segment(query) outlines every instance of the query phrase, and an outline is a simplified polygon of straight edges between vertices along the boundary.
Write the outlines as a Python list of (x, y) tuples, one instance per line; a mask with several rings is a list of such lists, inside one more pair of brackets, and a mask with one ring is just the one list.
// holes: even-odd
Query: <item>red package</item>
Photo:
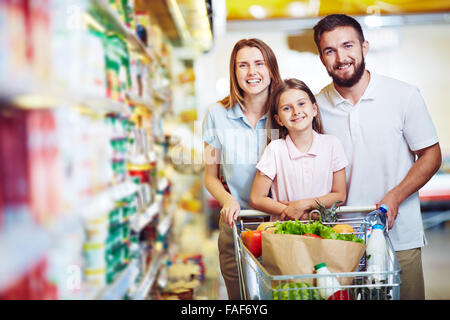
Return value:
[(49, 110), (33, 110), (27, 114), (28, 142), (28, 154), (29, 152), (28, 164), (30, 196), (30, 201), (29, 205), (33, 215), (38, 222), (42, 222), (58, 214), (62, 211), (61, 200), (62, 172), (57, 141), (56, 125), (53, 113)]
[(29, 195), (27, 157), (27, 133), (25, 119), (25, 111), (12, 108), (5, 109), (0, 114), (0, 177), (2, 186), (8, 186), (8, 188), (3, 188), (2, 200), (4, 206), (9, 205), (24, 205), (28, 203)]
[(23, 275), (15, 282), (0, 294), (0, 300), (54, 300), (58, 299), (57, 286), (49, 282), (47, 278), (48, 264), (47, 259), (45, 256), (35, 264), (27, 273)]

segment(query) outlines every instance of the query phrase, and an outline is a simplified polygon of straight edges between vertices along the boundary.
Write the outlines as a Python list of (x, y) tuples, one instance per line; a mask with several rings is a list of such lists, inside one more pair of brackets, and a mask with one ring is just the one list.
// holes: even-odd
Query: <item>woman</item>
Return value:
[[(251, 188), (256, 172), (256, 164), (266, 145), (267, 138), (266, 131), (266, 116), (268, 109), (268, 101), (273, 87), (282, 82), (280, 75), (276, 58), (269, 46), (259, 39), (242, 39), (236, 43), (232, 51), (230, 59), (230, 93), (227, 97), (210, 107), (204, 119), (203, 134), (205, 162), (205, 175), (204, 179), (205, 187), (221, 205), (219, 225), (219, 257), (221, 270), (227, 289), (230, 300), (240, 299), (240, 294), (231, 225), (237, 218), (241, 208), (250, 208), (249, 200)], [(220, 172), (222, 168), (230, 193), (226, 190), (220, 179)]]

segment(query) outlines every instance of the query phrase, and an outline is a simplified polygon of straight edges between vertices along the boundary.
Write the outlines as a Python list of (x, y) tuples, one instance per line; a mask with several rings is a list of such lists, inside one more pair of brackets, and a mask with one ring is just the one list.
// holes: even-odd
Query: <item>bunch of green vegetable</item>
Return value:
[(308, 235), (315, 235), (325, 239), (342, 240), (355, 242), (364, 244), (363, 240), (358, 238), (352, 234), (339, 234), (332, 228), (323, 224), (319, 220), (312, 223), (303, 223), (297, 220), (288, 220), (290, 221), (279, 222), (275, 222), (275, 234), (285, 234)]
[(306, 282), (292, 282), (288, 283), (283, 283), (278, 285), (273, 288), (273, 300), (321, 300), (320, 295), (317, 289), (316, 289)]

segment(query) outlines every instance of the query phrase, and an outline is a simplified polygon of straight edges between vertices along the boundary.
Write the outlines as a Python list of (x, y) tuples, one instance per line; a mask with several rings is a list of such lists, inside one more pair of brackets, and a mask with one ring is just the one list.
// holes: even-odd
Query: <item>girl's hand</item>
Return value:
[[(309, 204), (308, 201), (302, 200), (298, 200), (296, 201), (288, 202), (287, 204), (287, 208), (283, 210), (281, 214), (281, 218), (284, 220), (296, 220), (294, 219), (303, 220), (308, 220), (309, 218), (309, 212), (311, 209)], [(283, 203), (286, 204), (286, 202)]]
[(230, 227), (231, 229), (234, 220), (235, 221), (236, 221), (240, 211), (240, 205), (237, 200), (236, 201), (233, 197), (225, 202), (220, 212), (224, 220)]
[(311, 209), (311, 204), (306, 200), (300, 200), (296, 201), (290, 202), (279, 201), (287, 206), (288, 207), (282, 211), (281, 215), (281, 219), (284, 220), (296, 220), (294, 219), (303, 220), (308, 220), (309, 218), (309, 212)]

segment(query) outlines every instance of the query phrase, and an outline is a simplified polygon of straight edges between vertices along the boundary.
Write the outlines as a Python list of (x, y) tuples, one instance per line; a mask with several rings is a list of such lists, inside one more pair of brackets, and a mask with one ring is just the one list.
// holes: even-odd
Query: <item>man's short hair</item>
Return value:
[(319, 21), (314, 27), (314, 40), (318, 49), (320, 54), (320, 48), (319, 44), (322, 33), (332, 31), (338, 27), (342, 27), (349, 26), (354, 28), (358, 35), (361, 45), (365, 41), (363, 33), (361, 26), (355, 18), (342, 14), (333, 14), (327, 16)]

